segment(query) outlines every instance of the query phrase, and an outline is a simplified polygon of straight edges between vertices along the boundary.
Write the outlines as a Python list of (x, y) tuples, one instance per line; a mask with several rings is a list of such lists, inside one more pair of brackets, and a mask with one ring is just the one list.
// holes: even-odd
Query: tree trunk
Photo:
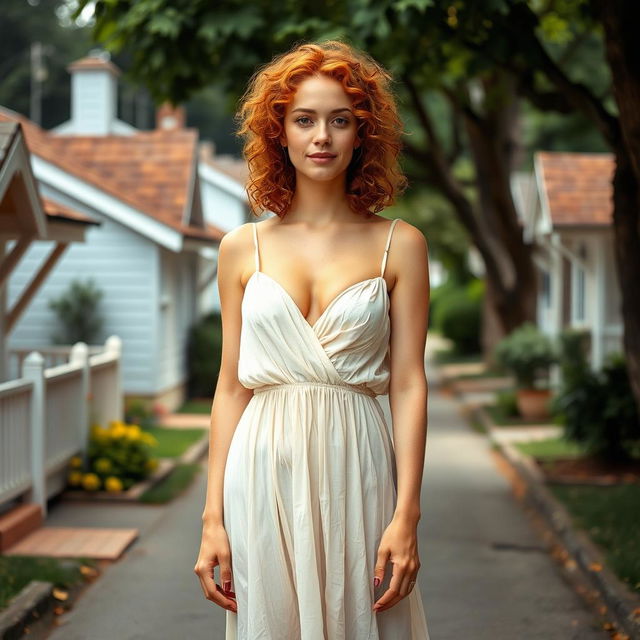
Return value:
[(612, 74), (614, 91), (619, 112), (620, 135), (614, 150), (616, 157), (616, 169), (613, 182), (614, 188), (614, 230), (617, 273), (622, 296), (622, 314), (624, 325), (623, 343), (628, 373), (636, 404), (640, 411), (640, 169), (640, 54), (637, 44), (638, 9), (635, 4), (624, 0), (603, 0), (594, 3), (604, 27), (606, 53)]
[[(487, 363), (492, 364), (491, 355), (496, 344), (501, 338), (526, 321), (535, 321), (537, 297), (537, 278), (532, 256), (532, 246), (525, 243), (512, 196), (510, 181), (514, 165), (514, 157), (519, 147), (516, 140), (519, 114), (518, 101), (512, 81), (501, 73), (485, 78), (485, 88), (488, 98), (484, 100), (484, 113), (481, 118), (466, 116), (465, 121), (470, 149), (474, 162), (478, 192), (478, 206), (482, 232), (486, 235), (487, 241), (478, 245), (490, 247), (491, 255), (486, 255), (480, 250), (486, 263), (494, 260), (499, 277), (487, 277), (487, 288), (482, 343)], [(498, 92), (500, 100), (494, 99)]]

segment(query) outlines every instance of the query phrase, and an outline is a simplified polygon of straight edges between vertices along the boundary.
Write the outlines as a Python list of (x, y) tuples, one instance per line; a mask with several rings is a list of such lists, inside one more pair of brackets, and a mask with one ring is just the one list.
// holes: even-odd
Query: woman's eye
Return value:
[[(334, 120), (335, 124), (336, 123), (340, 126), (346, 126), (349, 124), (349, 120), (347, 118), (339, 117)], [(310, 118), (306, 116), (302, 116), (298, 118), (297, 117), (296, 122), (304, 125), (311, 122)]]

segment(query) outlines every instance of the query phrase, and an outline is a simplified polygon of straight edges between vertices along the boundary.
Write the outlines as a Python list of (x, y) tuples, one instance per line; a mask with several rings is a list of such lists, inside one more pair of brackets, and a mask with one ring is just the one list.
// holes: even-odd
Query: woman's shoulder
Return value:
[(420, 229), (413, 224), (399, 217), (395, 218), (389, 218), (381, 216), (377, 216), (389, 230), (391, 229), (389, 222), (393, 223), (397, 218), (393, 231), (393, 236), (392, 236), (394, 244), (398, 244), (401, 243), (407, 246), (412, 246), (423, 244), (425, 241), (425, 237), (421, 229)]
[(252, 226), (256, 223), (252, 222), (246, 222), (227, 231), (222, 238), (219, 244), (219, 252), (226, 254), (237, 254), (246, 251), (248, 244), (253, 243), (252, 236), (253, 231)]

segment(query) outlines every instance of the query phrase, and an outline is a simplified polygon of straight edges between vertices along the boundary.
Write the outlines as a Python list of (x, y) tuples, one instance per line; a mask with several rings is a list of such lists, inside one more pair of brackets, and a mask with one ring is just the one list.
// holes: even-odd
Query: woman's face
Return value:
[[(357, 121), (351, 110), (352, 106), (351, 101), (338, 80), (322, 75), (308, 77), (300, 83), (291, 103), (287, 106), (284, 123), (284, 133), (279, 141), (288, 147), (289, 158), (297, 171), (313, 180), (330, 181), (346, 171), (354, 151), (360, 144), (357, 138)], [(324, 154), (324, 159), (316, 154)]]

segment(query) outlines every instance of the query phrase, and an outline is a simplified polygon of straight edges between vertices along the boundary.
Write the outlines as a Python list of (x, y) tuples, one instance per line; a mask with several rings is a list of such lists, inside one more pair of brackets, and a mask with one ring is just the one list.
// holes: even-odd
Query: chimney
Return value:
[(186, 122), (186, 115), (185, 108), (181, 105), (174, 107), (168, 102), (164, 102), (156, 109), (156, 129), (161, 130), (173, 130), (185, 128)]
[(72, 76), (71, 123), (74, 135), (108, 135), (114, 133), (113, 128), (117, 118), (117, 79), (121, 72), (110, 60), (109, 52), (98, 50), (91, 50), (87, 56), (68, 65), (67, 69)]

